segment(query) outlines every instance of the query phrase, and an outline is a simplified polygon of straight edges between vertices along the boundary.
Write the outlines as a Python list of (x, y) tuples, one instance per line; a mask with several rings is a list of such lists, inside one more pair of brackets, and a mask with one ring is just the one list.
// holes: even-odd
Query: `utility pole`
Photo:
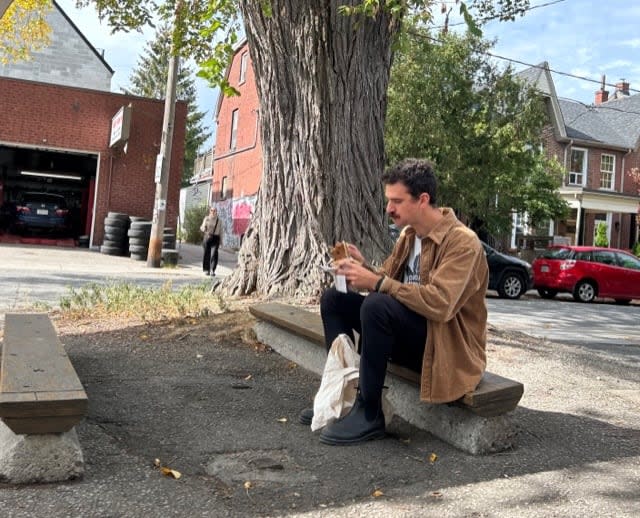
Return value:
[(179, 58), (175, 53), (175, 45), (172, 43), (170, 52), (164, 110), (162, 137), (160, 151), (156, 163), (156, 190), (150, 239), (147, 260), (147, 266), (157, 268), (161, 266), (163, 234), (166, 216), (166, 205), (174, 125), (175, 113), (176, 89), (179, 64)]

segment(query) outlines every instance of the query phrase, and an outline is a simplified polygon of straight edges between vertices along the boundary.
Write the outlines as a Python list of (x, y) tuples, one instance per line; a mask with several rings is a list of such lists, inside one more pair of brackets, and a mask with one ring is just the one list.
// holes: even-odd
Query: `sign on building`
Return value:
[(112, 118), (110, 140), (109, 146), (113, 147), (121, 143), (126, 142), (129, 137), (131, 117), (131, 106), (122, 106)]

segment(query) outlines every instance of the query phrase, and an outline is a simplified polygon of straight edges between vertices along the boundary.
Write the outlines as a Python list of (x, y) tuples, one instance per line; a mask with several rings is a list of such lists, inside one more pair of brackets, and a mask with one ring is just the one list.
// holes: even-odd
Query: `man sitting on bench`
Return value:
[[(483, 248), (476, 234), (460, 222), (451, 208), (438, 208), (436, 204), (437, 182), (430, 163), (410, 158), (391, 168), (382, 176), (387, 200), (386, 211), (400, 229), (404, 227), (391, 255), (377, 273), (367, 267), (360, 251), (352, 244), (348, 245), (350, 257), (336, 262), (337, 273), (345, 276), (349, 287), (356, 291), (339, 292), (332, 287), (322, 295), (321, 312), (327, 349), (339, 334), (344, 333), (354, 338), (353, 329), (359, 333), (361, 350), (359, 389), (355, 404), (347, 415), (325, 427), (320, 434), (321, 442), (332, 445), (351, 444), (385, 436), (385, 423), (380, 401), (389, 359), (421, 372), (420, 399), (430, 403), (453, 402), (476, 388), (482, 377), (486, 364), (485, 348), (487, 312), (485, 298), (488, 281), (488, 268)], [(301, 413), (301, 422), (310, 422), (313, 416), (312, 408)], [(356, 292), (362, 290), (371, 292), (365, 297)]]

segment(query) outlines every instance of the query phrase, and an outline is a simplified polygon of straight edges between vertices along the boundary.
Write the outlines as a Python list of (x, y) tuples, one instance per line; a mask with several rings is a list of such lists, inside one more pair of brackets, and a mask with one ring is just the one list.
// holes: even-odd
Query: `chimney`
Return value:
[(628, 83), (625, 79), (621, 79), (617, 84), (616, 82), (616, 91), (621, 93), (622, 95), (629, 96), (630, 94), (629, 87), (630, 89), (629, 81)]
[(606, 76), (603, 74), (601, 77), (601, 86), (600, 90), (595, 92), (595, 104), (598, 105), (608, 101), (609, 92), (605, 88), (606, 80)]

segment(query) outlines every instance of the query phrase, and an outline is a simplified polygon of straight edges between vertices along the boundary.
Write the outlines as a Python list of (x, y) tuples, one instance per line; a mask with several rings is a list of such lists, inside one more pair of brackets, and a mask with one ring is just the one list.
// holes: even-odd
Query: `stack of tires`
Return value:
[(133, 217), (127, 234), (129, 239), (128, 244), (129, 253), (131, 258), (137, 260), (146, 260), (147, 258), (151, 231), (152, 222), (138, 217)]
[(126, 255), (127, 251), (127, 233), (130, 222), (128, 214), (113, 212), (109, 212), (104, 221), (104, 228), (105, 230), (103, 243), (99, 251), (104, 254), (122, 256)]
[(171, 265), (175, 266), (178, 262), (179, 253), (176, 249), (176, 235), (174, 231), (169, 227), (165, 227), (163, 233), (162, 260), (165, 265)]

